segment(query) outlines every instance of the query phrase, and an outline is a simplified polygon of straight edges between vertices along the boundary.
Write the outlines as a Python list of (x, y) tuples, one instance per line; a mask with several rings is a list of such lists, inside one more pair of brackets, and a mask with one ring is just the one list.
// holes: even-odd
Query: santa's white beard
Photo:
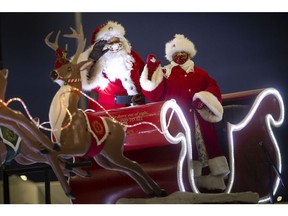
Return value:
[[(90, 79), (87, 79), (86, 73), (81, 73), (82, 77), (82, 85), (84, 90), (90, 90), (98, 86), (102, 91), (107, 87), (110, 81), (114, 82), (116, 79), (120, 79), (124, 88), (126, 89), (128, 95), (134, 95), (138, 93), (134, 83), (131, 77), (131, 70), (133, 69), (133, 65), (135, 61), (133, 57), (130, 54), (131, 48), (128, 43), (124, 43), (123, 49), (117, 52), (113, 52), (109, 51), (107, 52), (99, 59), (94, 68), (94, 72)], [(105, 73), (105, 78), (103, 74), (103, 73)]]
[(102, 55), (103, 69), (109, 80), (114, 81), (118, 78), (122, 80), (123, 78), (129, 76), (130, 78), (130, 73), (133, 67), (133, 63), (134, 61), (133, 57), (124, 50), (122, 50), (115, 53), (116, 52), (110, 52), (108, 51), (103, 57)]

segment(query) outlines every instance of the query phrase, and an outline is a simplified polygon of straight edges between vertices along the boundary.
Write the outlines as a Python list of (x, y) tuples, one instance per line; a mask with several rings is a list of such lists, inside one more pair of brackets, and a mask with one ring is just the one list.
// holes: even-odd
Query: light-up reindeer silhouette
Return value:
[[(51, 78), (60, 85), (60, 88), (54, 97), (50, 108), (49, 117), (51, 128), (55, 131), (53, 134), (57, 142), (60, 146), (60, 155), (64, 155), (69, 157), (78, 156), (85, 156), (93, 158), (99, 165), (106, 169), (123, 172), (127, 174), (138, 183), (142, 190), (150, 196), (165, 196), (166, 192), (159, 187), (145, 172), (138, 163), (127, 158), (123, 154), (123, 148), (125, 136), (124, 130), (121, 124), (108, 117), (100, 117), (94, 112), (88, 112), (78, 109), (78, 103), (80, 98), (82, 87), (80, 71), (92, 66), (93, 61), (84, 61), (77, 63), (80, 53), (84, 51), (86, 40), (84, 37), (82, 26), (79, 33), (71, 27), (72, 34), (64, 35), (64, 37), (73, 38), (77, 39), (78, 43), (76, 52), (70, 62), (59, 47), (58, 42), (60, 31), (58, 33), (54, 43), (50, 42), (50, 38), (53, 32), (49, 33), (45, 39), (46, 44), (56, 52), (57, 56), (56, 65), (55, 69), (51, 73)], [(68, 121), (70, 126), (64, 128)], [(67, 187), (66, 193), (69, 192)]]
[(5, 99), (6, 88), (7, 86), (8, 69), (1, 69), (0, 72), (0, 139), (0, 166), (8, 164), (13, 160), (22, 165), (28, 165), (38, 163), (44, 163), (50, 165), (54, 169), (58, 170), (64, 180), (63, 171), (66, 175), (70, 175), (70, 171), (75, 172), (75, 174), (82, 176), (86, 176), (88, 173), (79, 169), (66, 169), (67, 164), (65, 159), (56, 157), (56, 151), (53, 150), (55, 146), (45, 134), (41, 132), (35, 124), (36, 120), (30, 121), (19, 111), (14, 110), (8, 107), (10, 99), (6, 104)]

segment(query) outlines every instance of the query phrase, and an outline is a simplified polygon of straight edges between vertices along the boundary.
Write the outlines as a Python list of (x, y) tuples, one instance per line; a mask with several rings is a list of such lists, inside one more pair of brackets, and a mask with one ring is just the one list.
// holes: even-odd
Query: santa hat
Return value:
[(172, 57), (175, 52), (179, 52), (182, 51), (186, 52), (190, 54), (191, 58), (195, 56), (197, 51), (196, 50), (194, 45), (192, 41), (191, 41), (182, 34), (176, 34), (172, 40), (166, 43), (165, 50), (166, 58), (168, 61), (172, 61)]
[(124, 37), (125, 33), (125, 31), (124, 27), (120, 24), (116, 22), (112, 21), (109, 21), (105, 24), (103, 24), (96, 28), (93, 33), (92, 36), (90, 43), (90, 45), (94, 44), (97, 40), (107, 40), (113, 37), (117, 37), (121, 38)]

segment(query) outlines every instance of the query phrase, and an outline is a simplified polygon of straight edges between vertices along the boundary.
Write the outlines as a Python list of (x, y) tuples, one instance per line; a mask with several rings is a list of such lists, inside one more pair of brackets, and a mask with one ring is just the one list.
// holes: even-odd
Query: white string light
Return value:
[(72, 116), (69, 110), (67, 108), (66, 111), (69, 117), (69, 121), (65, 126), (60, 128), (61, 129), (53, 129), (42, 126), (45, 124), (51, 123), (47, 122), (43, 122), (42, 124), (38, 124), (40, 123), (36, 121), (35, 120), (30, 113), (24, 101), (20, 98), (16, 97), (17, 98), (12, 98), (10, 99), (6, 102), (1, 99), (0, 98), (0, 102), (4, 107), (8, 107), (10, 103), (15, 102), (15, 101), (20, 103), (25, 111), (28, 117), (37, 127), (47, 131), (56, 132), (54, 131), (62, 130), (70, 126), (71, 125), (72, 117)]
[[(44, 127), (44, 125), (49, 124), (51, 123), (47, 121), (40, 124), (39, 122), (35, 121), (35, 120), (30, 113), (26, 105), (22, 99), (17, 97), (15, 98), (10, 99), (6, 102), (0, 99), (0, 103), (7, 107), (10, 103), (15, 101), (20, 102), (28, 117), (37, 127), (42, 129), (48, 131), (52, 132), (61, 131), (70, 126), (72, 121), (72, 116), (68, 108), (65, 108), (67, 113), (69, 117), (69, 119), (68, 123), (64, 126), (60, 128), (50, 129), (52, 128)], [(64, 92), (61, 94), (61, 98), (63, 98), (65, 94), (69, 93), (73, 91), (77, 91), (78, 92), (84, 96), (89, 100), (98, 105), (105, 113), (108, 117), (112, 119), (112, 121), (116, 122), (122, 125), (123, 127), (128, 128), (136, 127), (142, 125), (147, 124), (155, 128), (159, 133), (163, 135), (165, 133), (158, 126), (151, 122), (142, 121), (131, 125), (121, 122), (117, 120), (99, 103), (91, 97), (86, 94), (82, 91), (77, 88), (73, 87), (72, 86), (71, 90)], [(168, 123), (167, 128), (169, 127), (174, 111), (172, 111)], [(62, 107), (63, 103), (60, 99), (60, 103)]]
[[(88, 99), (99, 106), (112, 121), (116, 122), (127, 128), (137, 127), (144, 124), (148, 124), (157, 129), (160, 134), (164, 135), (168, 142), (172, 144), (182, 143), (182, 149), (180, 153), (177, 168), (177, 173), (178, 185), (181, 191), (185, 191), (182, 173), (184, 159), (187, 154), (189, 162), (192, 161), (192, 153), (190, 131), (189, 127), (185, 119), (181, 114), (181, 109), (179, 110), (170, 102), (164, 104), (161, 109), (160, 119), (162, 131), (158, 126), (151, 122), (142, 121), (131, 125), (116, 120), (102, 105), (79, 89), (74, 87), (72, 87), (69, 91), (63, 92), (61, 96), (67, 93), (74, 91), (78, 92)], [(276, 151), (277, 167), (281, 173), (282, 167), (281, 155), (278, 144), (272, 132), (271, 125), (278, 127), (284, 122), (284, 104), (281, 96), (277, 90), (271, 88), (265, 90), (258, 95), (250, 111), (244, 119), (239, 124), (235, 125), (228, 123), (228, 132), (230, 155), (230, 162), (231, 172), (225, 192), (230, 194), (234, 181), (235, 170), (233, 132), (238, 131), (245, 127), (250, 121), (263, 99), (269, 95), (274, 95), (278, 100), (280, 107), (280, 116), (278, 120), (274, 120), (270, 113), (265, 119), (265, 122), (268, 129), (269, 135), (274, 145)], [(65, 108), (69, 118), (68, 123), (63, 127), (53, 130), (50, 128), (44, 127), (45, 124), (51, 124), (48, 122), (44, 122), (40, 124), (34, 120), (23, 100), (19, 98), (12, 98), (6, 102), (0, 99), (0, 104), (7, 108), (10, 103), (15, 101), (20, 102), (29, 118), (35, 125), (44, 130), (53, 131), (62, 130), (70, 126), (72, 121), (72, 116), (68, 108)], [(177, 114), (185, 130), (185, 134), (179, 133), (174, 137), (169, 133), (168, 129), (175, 111)], [(190, 186), (195, 193), (200, 193), (195, 183), (194, 178), (193, 166), (188, 162), (188, 167)], [(278, 188), (280, 180), (281, 179), (277, 178), (273, 188), (273, 194), (275, 194)], [(260, 197), (259, 203), (267, 202), (269, 200), (269, 196)], [(165, 117), (169, 108), (173, 109), (167, 123)], [(63, 102), (60, 100), (61, 106), (63, 106)]]
[[(89, 100), (98, 105), (105, 113), (108, 117), (112, 119), (113, 122), (116, 122), (122, 125), (123, 127), (128, 128), (136, 127), (142, 125), (146, 124), (150, 125), (155, 128), (159, 133), (163, 135), (166, 132), (162, 130), (158, 127), (158, 126), (151, 122), (144, 121), (140, 122), (130, 125), (126, 123), (121, 122), (117, 120), (98, 102), (94, 99), (77, 88), (75, 88), (73, 87), (71, 91), (73, 90), (78, 92), (88, 99)], [(167, 129), (164, 130), (168, 130), (168, 128), (170, 124), (172, 117), (174, 113), (174, 111), (172, 111), (168, 122)], [(93, 111), (95, 112), (96, 111), (92, 110)]]

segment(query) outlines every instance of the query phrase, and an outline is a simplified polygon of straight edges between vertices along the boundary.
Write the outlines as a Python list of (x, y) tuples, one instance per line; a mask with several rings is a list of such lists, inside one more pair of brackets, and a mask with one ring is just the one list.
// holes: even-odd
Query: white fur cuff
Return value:
[(151, 80), (148, 80), (148, 69), (146, 64), (140, 78), (140, 84), (143, 90), (144, 89), (146, 91), (152, 91), (156, 89), (158, 85), (162, 82), (163, 78), (163, 74), (162, 70), (160, 66), (155, 70), (152, 76)]
[(206, 109), (204, 108), (200, 110), (197, 110), (203, 119), (209, 122), (218, 122), (222, 120), (223, 114), (223, 109), (222, 105), (219, 101), (216, 96), (211, 93), (207, 91), (203, 91), (196, 93), (193, 98), (193, 101), (197, 99), (200, 99), (207, 107)]
[(212, 175), (217, 176), (221, 175), (222, 176), (227, 176), (230, 172), (229, 166), (227, 161), (226, 158), (227, 157), (221, 156), (217, 157), (214, 158), (208, 160), (208, 165)]

